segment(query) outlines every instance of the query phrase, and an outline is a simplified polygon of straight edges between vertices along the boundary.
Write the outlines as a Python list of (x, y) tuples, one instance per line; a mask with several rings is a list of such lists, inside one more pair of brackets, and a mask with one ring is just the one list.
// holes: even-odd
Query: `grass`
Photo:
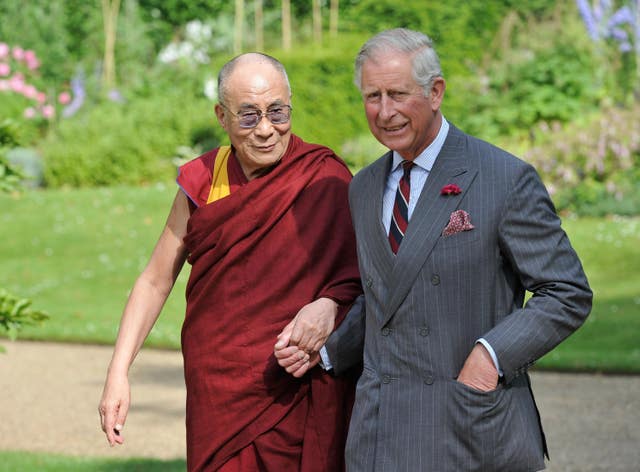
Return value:
[[(172, 183), (141, 188), (130, 187), (99, 189), (33, 191), (17, 196), (0, 195), (0, 242), (0, 285), (16, 295), (33, 300), (33, 308), (47, 311), (52, 318), (40, 326), (27, 328), (19, 333), (20, 339), (30, 339), (109, 344), (114, 341), (121, 312), (135, 278), (143, 267), (162, 228), (176, 189)], [(593, 312), (583, 327), (538, 363), (539, 368), (563, 370), (586, 370), (640, 373), (640, 315), (640, 218), (565, 218), (563, 225), (582, 260), (595, 296)], [(174, 349), (179, 347), (180, 329), (184, 314), (184, 291), (188, 274), (186, 265), (146, 345)]]
[(20, 472), (27, 471), (50, 472), (184, 472), (186, 468), (186, 461), (182, 459), (176, 459), (167, 461), (152, 459), (108, 459), (73, 457), (43, 453), (0, 451), (0, 472)]
[(640, 272), (640, 218), (609, 217), (601, 218), (566, 219), (564, 225), (574, 247), (580, 256), (594, 294), (594, 306), (591, 314), (582, 327), (567, 340), (539, 361), (539, 367), (561, 370), (591, 370), (614, 373), (640, 373)]
[[(158, 185), (145, 188), (114, 188), (46, 191), (34, 191), (17, 196), (0, 195), (0, 208), (6, 209), (0, 216), (0, 285), (15, 295), (31, 299), (33, 308), (47, 311), (52, 318), (41, 326), (25, 328), (19, 335), (21, 339), (30, 339), (95, 343), (113, 343), (119, 319), (133, 282), (145, 265), (164, 224), (176, 190), (174, 185)], [(184, 292), (188, 270), (183, 270), (158, 322), (149, 337), (148, 346), (179, 348), (180, 328), (184, 314)]]

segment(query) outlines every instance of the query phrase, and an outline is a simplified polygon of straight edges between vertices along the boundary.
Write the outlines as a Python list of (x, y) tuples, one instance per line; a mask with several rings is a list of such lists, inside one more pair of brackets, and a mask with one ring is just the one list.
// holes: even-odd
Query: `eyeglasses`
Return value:
[(277, 105), (270, 108), (265, 112), (258, 109), (254, 109), (243, 111), (236, 113), (232, 112), (229, 108), (222, 103), (219, 104), (238, 119), (239, 126), (244, 129), (251, 129), (256, 127), (265, 115), (272, 124), (276, 125), (288, 123), (291, 115), (292, 107), (289, 105)]

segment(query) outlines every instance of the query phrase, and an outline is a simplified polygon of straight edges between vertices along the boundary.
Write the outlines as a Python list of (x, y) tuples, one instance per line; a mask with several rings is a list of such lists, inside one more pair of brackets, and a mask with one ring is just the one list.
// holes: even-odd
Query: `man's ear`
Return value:
[(440, 107), (442, 103), (444, 97), (446, 86), (445, 80), (441, 77), (436, 77), (433, 81), (430, 93), (431, 102), (433, 111), (437, 111)]
[(216, 103), (214, 110), (219, 123), (225, 131), (229, 131), (227, 129), (226, 119), (225, 121), (226, 115), (226, 111), (224, 107), (223, 107), (218, 103), (217, 105)]

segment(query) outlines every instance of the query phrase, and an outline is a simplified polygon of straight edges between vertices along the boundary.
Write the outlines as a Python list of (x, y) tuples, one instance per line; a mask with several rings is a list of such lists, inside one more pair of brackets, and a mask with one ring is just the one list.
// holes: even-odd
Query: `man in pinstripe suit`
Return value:
[[(577, 329), (590, 312), (592, 295), (579, 260), (571, 246), (545, 188), (532, 167), (504, 151), (463, 133), (445, 120), (440, 110), (446, 86), (436, 53), (425, 34), (398, 28), (376, 35), (363, 46), (356, 60), (356, 83), (362, 93), (366, 115), (372, 135), (392, 150), (356, 175), (350, 186), (350, 203), (357, 240), (359, 264), (365, 295), (362, 311), (355, 309), (325, 343), (323, 357), (337, 375), (363, 359), (346, 449), (348, 471), (534, 471), (544, 469), (545, 440), (526, 369)], [(280, 363), (298, 377), (316, 362), (317, 356), (303, 366)], [(405, 209), (397, 208), (402, 178), (406, 195), (399, 199)], [(534, 295), (523, 305), (526, 290)], [(389, 244), (389, 232), (399, 240)]]

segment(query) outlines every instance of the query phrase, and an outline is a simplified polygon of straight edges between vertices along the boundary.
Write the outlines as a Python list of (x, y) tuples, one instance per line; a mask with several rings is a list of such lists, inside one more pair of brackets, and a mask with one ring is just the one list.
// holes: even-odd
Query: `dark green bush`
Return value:
[(478, 68), (477, 77), (466, 82), (467, 91), (463, 92), (463, 84), (455, 82), (455, 90), (469, 97), (466, 115), (461, 115), (462, 123), (466, 130), (490, 140), (500, 136), (522, 133), (541, 121), (570, 122), (582, 113), (592, 110), (598, 105), (602, 92), (594, 79), (595, 64), (591, 45), (574, 7), (566, 7), (561, 4), (551, 15), (543, 19), (528, 18), (524, 20), (516, 16), (507, 17), (496, 38), (501, 40), (489, 48), (484, 66)]
[[(204, 98), (197, 97), (187, 91), (176, 91), (152, 98), (137, 98), (123, 104), (106, 101), (87, 110), (83, 110), (71, 119), (62, 121), (43, 144), (42, 151), (45, 158), (45, 183), (54, 187), (65, 185), (76, 186), (97, 186), (119, 184), (137, 184), (169, 179), (175, 177), (176, 169), (171, 159), (179, 146), (201, 144), (193, 140), (196, 131), (208, 126), (214, 129), (219, 126), (214, 120), (211, 103)], [(210, 143), (214, 140), (209, 136)]]

